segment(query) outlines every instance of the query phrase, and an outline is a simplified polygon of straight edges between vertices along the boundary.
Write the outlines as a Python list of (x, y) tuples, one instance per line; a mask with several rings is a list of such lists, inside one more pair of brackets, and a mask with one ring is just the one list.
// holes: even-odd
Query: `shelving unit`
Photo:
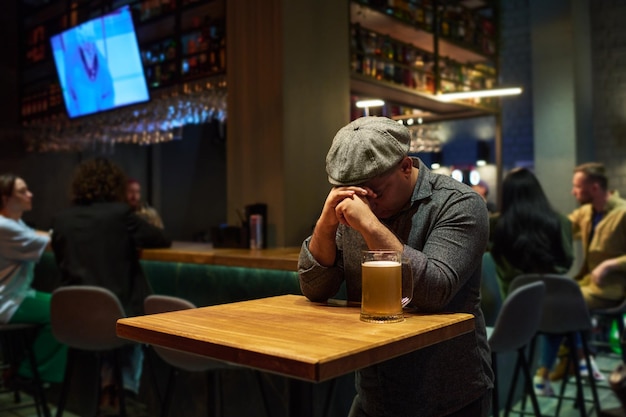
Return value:
[[(379, 98), (398, 106), (420, 110), (424, 121), (436, 121), (480, 116), (498, 113), (498, 100), (442, 102), (436, 99), (436, 94), (442, 92), (489, 88), (497, 84), (497, 52), (495, 34), (481, 34), (479, 40), (482, 49), (478, 49), (475, 44), (468, 44), (461, 39), (443, 36), (441, 28), (442, 17), (450, 3), (454, 3), (456, 8), (462, 8), (461, 2), (400, 0), (395, 2), (395, 10), (382, 1), (352, 0), (350, 4), (350, 13), (353, 61), (351, 75), (351, 93), (355, 96), (370, 98)], [(355, 56), (361, 55), (359, 41), (353, 38), (365, 32), (391, 43), (399, 50), (410, 48), (416, 51), (419, 59), (424, 58), (430, 64), (428, 68), (422, 69), (406, 59), (416, 53), (404, 55), (396, 51), (392, 58), (381, 56), (379, 49), (373, 58), (402, 71), (426, 72), (429, 82), (405, 82), (397, 78), (382, 77), (359, 69), (359, 64), (354, 64)], [(482, 25), (491, 30), (494, 26), (493, 21), (474, 22), (477, 27)], [(432, 17), (426, 22), (423, 13), (427, 13)], [(416, 21), (418, 12), (422, 21)], [(470, 9), (463, 9), (468, 14)], [(403, 115), (393, 115), (399, 118)]]

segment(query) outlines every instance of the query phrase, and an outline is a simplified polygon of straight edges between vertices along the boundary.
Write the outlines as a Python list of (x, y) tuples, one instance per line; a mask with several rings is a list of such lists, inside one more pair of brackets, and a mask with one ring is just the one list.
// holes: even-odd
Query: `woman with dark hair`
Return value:
[[(63, 380), (67, 351), (67, 347), (59, 343), (52, 334), (50, 323), (50, 294), (34, 290), (31, 286), (34, 278), (34, 267), (51, 240), (47, 232), (35, 230), (26, 225), (22, 219), (23, 213), (32, 209), (32, 193), (23, 179), (13, 174), (2, 174), (0, 178), (0, 323), (34, 323), (42, 325), (33, 346), (41, 380), (58, 383)], [(14, 377), (16, 371), (22, 376), (28, 378), (32, 377), (29, 367), (22, 365), (19, 370), (12, 370), (5, 375), (5, 379)]]
[(532, 172), (524, 168), (518, 168), (511, 171), (505, 178), (502, 185), (502, 210), (495, 219), (495, 226), (492, 232), (492, 241), (491, 252), (495, 261), (503, 295), (507, 295), (510, 282), (517, 276), (523, 273), (548, 273), (565, 274), (573, 263), (572, 234), (571, 225), (567, 217), (558, 213), (551, 207), (540, 184)]
[[(61, 274), (62, 285), (93, 285), (107, 288), (117, 295), (128, 316), (143, 315), (143, 299), (152, 292), (139, 264), (139, 248), (170, 247), (171, 241), (165, 237), (163, 230), (150, 224), (138, 216), (125, 201), (127, 178), (121, 168), (106, 158), (97, 158), (83, 161), (76, 169), (71, 185), (71, 198), (73, 206), (54, 216), (52, 245)], [(134, 393), (138, 392), (143, 357), (139, 346), (130, 346), (128, 366), (124, 366), (124, 388)], [(110, 385), (105, 392), (113, 396), (119, 387), (113, 387), (106, 372), (103, 376), (105, 386)]]
[[(518, 275), (526, 273), (543, 273), (566, 274), (573, 262), (572, 229), (568, 218), (554, 210), (551, 206), (538, 180), (532, 172), (524, 168), (518, 168), (509, 172), (502, 183), (502, 210), (495, 220), (495, 226), (492, 231), (492, 241), (491, 252), (493, 256), (503, 296), (507, 296), (510, 282)], [(542, 353), (540, 361), (540, 368), (535, 379), (535, 391), (540, 395), (552, 395), (553, 391), (550, 385), (549, 372), (556, 360), (562, 337), (545, 336), (542, 340)]]

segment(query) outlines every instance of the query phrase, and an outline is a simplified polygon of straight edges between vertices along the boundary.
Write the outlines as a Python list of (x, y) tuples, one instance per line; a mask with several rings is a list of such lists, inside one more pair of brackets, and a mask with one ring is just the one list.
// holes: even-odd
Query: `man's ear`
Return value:
[(413, 162), (411, 158), (407, 156), (405, 156), (403, 160), (402, 160), (400, 164), (402, 172), (406, 174), (411, 172), (413, 166)]

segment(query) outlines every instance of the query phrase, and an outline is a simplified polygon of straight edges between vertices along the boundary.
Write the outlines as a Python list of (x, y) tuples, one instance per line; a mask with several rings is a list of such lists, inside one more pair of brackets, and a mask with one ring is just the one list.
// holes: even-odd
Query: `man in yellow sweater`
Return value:
[[(577, 166), (574, 170), (572, 185), (572, 193), (581, 206), (569, 214), (574, 239), (581, 239), (584, 258), (580, 269), (575, 278), (579, 284), (586, 303), (590, 310), (615, 306), (621, 303), (626, 295), (626, 200), (621, 199), (617, 193), (609, 190), (604, 166), (600, 163), (591, 162)], [(566, 360), (561, 360), (549, 377), (552, 381), (561, 379), (566, 371)], [(592, 358), (591, 365), (594, 378), (599, 381), (605, 379)], [(588, 369), (582, 360), (580, 366), (581, 374), (586, 376)], [(558, 357), (567, 356), (567, 350), (563, 345)], [(545, 378), (545, 370), (540, 369), (537, 376)]]
[(617, 193), (612, 193), (608, 188), (608, 183), (603, 164), (591, 162), (580, 165), (574, 169), (572, 193), (581, 206), (569, 215), (573, 230), (574, 237), (582, 240), (584, 260), (580, 270), (575, 278), (579, 283), (589, 309), (612, 307), (620, 303), (626, 295), (626, 200), (621, 199)]

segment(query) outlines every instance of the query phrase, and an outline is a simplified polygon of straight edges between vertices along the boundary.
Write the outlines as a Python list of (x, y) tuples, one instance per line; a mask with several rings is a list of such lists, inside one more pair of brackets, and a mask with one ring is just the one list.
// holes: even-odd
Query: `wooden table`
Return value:
[[(121, 319), (117, 322), (117, 336), (140, 342), (172, 348), (290, 377), (294, 383), (293, 395), (302, 395), (302, 384), (298, 385), (296, 381), (318, 382), (328, 380), (376, 363), (474, 331), (474, 317), (465, 313), (432, 315), (405, 314), (406, 320), (400, 323), (380, 324), (362, 322), (359, 318), (359, 307), (347, 307), (344, 302), (312, 303), (302, 296), (286, 295), (241, 302), (159, 314)], [(291, 415), (304, 416), (312, 412), (312, 407), (304, 397), (290, 403)]]

